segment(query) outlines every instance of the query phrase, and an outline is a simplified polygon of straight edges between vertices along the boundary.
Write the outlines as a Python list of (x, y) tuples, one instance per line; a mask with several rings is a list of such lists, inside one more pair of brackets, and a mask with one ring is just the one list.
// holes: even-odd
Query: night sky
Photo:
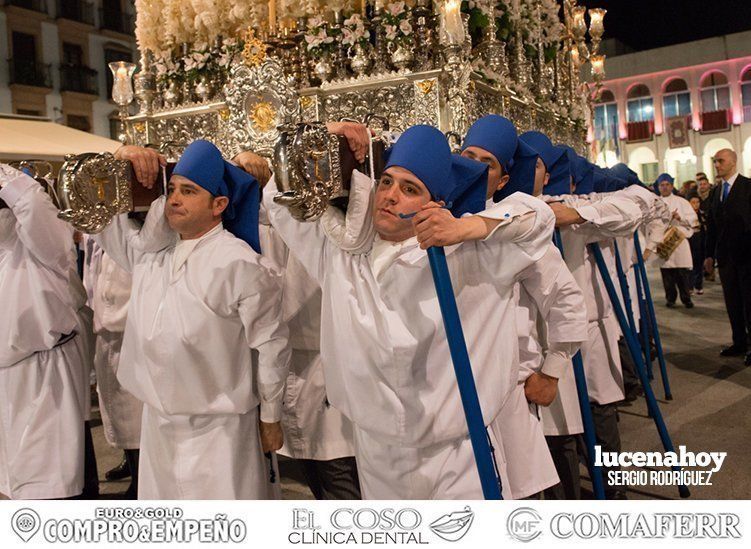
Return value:
[(605, 20), (605, 38), (616, 38), (637, 50), (648, 49), (747, 30), (751, 29), (751, 0), (583, 0), (578, 3), (591, 7), (600, 7), (608, 10)]

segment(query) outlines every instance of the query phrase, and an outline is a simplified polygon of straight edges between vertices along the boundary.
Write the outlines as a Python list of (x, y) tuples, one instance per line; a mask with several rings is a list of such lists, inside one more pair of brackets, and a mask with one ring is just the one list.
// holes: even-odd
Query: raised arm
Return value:
[(50, 198), (38, 182), (25, 174), (6, 165), (0, 164), (0, 197), (8, 206), (16, 219), (16, 229), (20, 240), (33, 257), (46, 267), (66, 276), (74, 265), (75, 259), (73, 252), (73, 230), (70, 225), (57, 218), (58, 211)]
[(286, 206), (277, 204), (273, 198), (278, 192), (273, 176), (265, 187), (263, 193), (263, 206), (272, 226), (281, 237), (291, 252), (317, 282), (321, 284), (325, 271), (324, 264), (330, 245), (324, 232), (319, 222), (300, 222), (293, 217)]
[(134, 220), (128, 218), (127, 214), (116, 216), (108, 226), (100, 233), (93, 237), (96, 243), (123, 269), (131, 274), (135, 264), (143, 254), (157, 252), (173, 244), (177, 238), (177, 234), (171, 230), (164, 215), (165, 196), (156, 199), (152, 204), (143, 226)]

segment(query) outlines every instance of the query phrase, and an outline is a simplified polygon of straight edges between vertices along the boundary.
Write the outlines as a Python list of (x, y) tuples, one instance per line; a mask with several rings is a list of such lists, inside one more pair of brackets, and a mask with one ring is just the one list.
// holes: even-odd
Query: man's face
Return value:
[(491, 198), (495, 192), (503, 188), (509, 182), (509, 175), (503, 173), (503, 169), (496, 157), (484, 149), (474, 146), (470, 146), (463, 150), (461, 154), (463, 157), (483, 163), (488, 166), (488, 182), (486, 194), (486, 200)]
[(396, 242), (400, 242), (415, 235), (411, 218), (403, 219), (400, 215), (408, 215), (420, 211), (422, 207), (431, 200), (430, 193), (423, 183), (411, 172), (401, 167), (393, 166), (385, 170), (376, 188), (373, 215), (375, 228), (379, 236), (384, 240)]
[(670, 196), (673, 192), (674, 187), (672, 183), (667, 180), (661, 180), (658, 187), (661, 196), (665, 197)]
[(703, 194), (710, 191), (710, 184), (707, 178), (703, 178), (698, 180), (698, 187), (699, 191)]
[(168, 192), (165, 210), (165, 215), (171, 228), (183, 236), (201, 235), (213, 227), (219, 221), (228, 201), (226, 197), (214, 197), (207, 191), (187, 178), (174, 174), (170, 179), (168, 186)]
[(541, 196), (544, 186), (548, 183), (550, 177), (548, 172), (542, 159), (538, 157), (535, 168), (534, 187), (533, 192), (533, 196)]
[(736, 161), (728, 151), (721, 150), (716, 154), (713, 160), (714, 167), (716, 172), (719, 177), (725, 180), (726, 179), (734, 174), (736, 170)]

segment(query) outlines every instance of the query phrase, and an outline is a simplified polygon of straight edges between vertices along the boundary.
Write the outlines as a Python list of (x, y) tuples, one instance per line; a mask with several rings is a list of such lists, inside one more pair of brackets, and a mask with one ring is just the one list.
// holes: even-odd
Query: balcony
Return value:
[(651, 140), (654, 134), (654, 120), (647, 120), (649, 121), (635, 122), (627, 122), (627, 142), (637, 142)]
[(9, 75), (10, 79), (9, 84), (17, 84), (52, 89), (51, 65), (33, 61), (34, 60), (9, 59)]
[(66, 19), (94, 26), (94, 14), (95, 12), (93, 3), (85, 0), (57, 0), (57, 19)]
[(130, 36), (134, 34), (134, 18), (132, 15), (100, 8), (99, 13), (100, 29), (111, 31)]
[(729, 109), (722, 109), (719, 110), (701, 113), (702, 126), (701, 133), (715, 133), (729, 130), (731, 125), (731, 113)]
[(60, 70), (60, 91), (68, 91), (82, 93), (92, 95), (98, 95), (98, 72), (90, 67), (71, 65), (61, 65)]
[(47, 12), (47, 7), (46, 0), (5, 0), (5, 5), (9, 6), (13, 6), (26, 9), (28, 10), (46, 14)]

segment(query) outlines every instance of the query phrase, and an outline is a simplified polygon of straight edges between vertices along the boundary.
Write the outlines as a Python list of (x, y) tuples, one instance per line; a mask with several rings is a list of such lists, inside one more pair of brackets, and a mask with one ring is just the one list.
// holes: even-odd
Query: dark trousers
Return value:
[[(603, 452), (621, 452), (621, 443), (618, 425), (618, 410), (616, 404), (599, 405), (591, 402), (591, 407), (595, 429), (596, 441), (601, 448)], [(624, 488), (617, 484), (608, 483), (608, 471), (618, 471), (620, 467), (602, 467), (603, 482), (605, 487), (605, 494), (608, 499), (612, 498), (616, 492), (625, 492)]]
[(693, 268), (691, 272), (690, 283), (690, 287), (698, 290), (703, 289), (704, 273), (704, 265), (705, 253), (704, 249), (705, 245), (704, 238), (704, 233), (700, 231), (694, 234), (689, 240), (693, 263)]
[(690, 287), (690, 270), (685, 268), (662, 268), (661, 271), (663, 284), (665, 291), (665, 296), (668, 303), (675, 303), (679, 294), (682, 303), (686, 304), (692, 301), (689, 293)]
[(740, 265), (727, 261), (719, 265), (719, 270), (725, 303), (732, 330), (733, 344), (743, 349), (747, 348), (749, 334), (751, 334), (751, 265)]
[(557, 436), (546, 436), (545, 438), (558, 474), (560, 482), (544, 491), (545, 500), (568, 500), (581, 499), (581, 492), (579, 468), (579, 458), (577, 450), (577, 440), (581, 435), (561, 435)]
[(300, 465), (307, 483), (316, 499), (353, 500), (361, 499), (358, 473), (354, 456), (325, 461), (311, 460), (304, 459), (296, 460)]

